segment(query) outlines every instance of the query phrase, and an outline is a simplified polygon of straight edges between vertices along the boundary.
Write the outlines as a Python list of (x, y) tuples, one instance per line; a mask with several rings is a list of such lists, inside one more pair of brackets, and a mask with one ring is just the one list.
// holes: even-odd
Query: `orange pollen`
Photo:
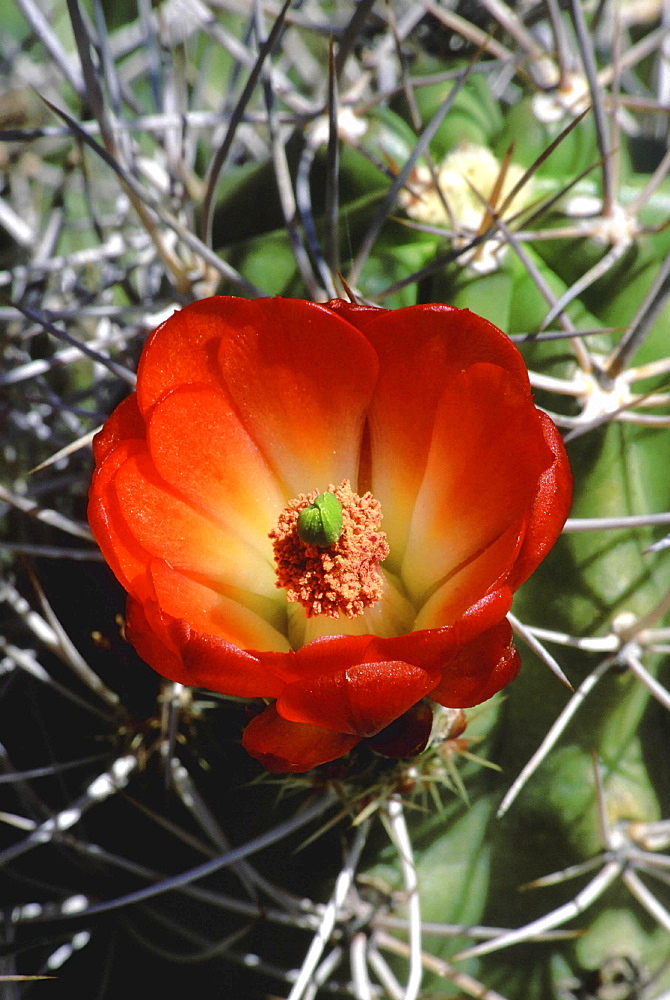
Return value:
[(324, 615), (335, 619), (342, 615), (348, 618), (357, 617), (381, 598), (383, 585), (379, 564), (390, 554), (385, 533), (378, 529), (382, 519), (381, 504), (369, 493), (359, 497), (351, 488), (349, 480), (344, 480), (340, 486), (329, 485), (328, 491), (333, 493), (342, 503), (343, 528), (339, 539), (328, 547), (319, 547), (304, 542), (298, 537), (297, 524), (300, 512), (313, 503), (320, 491), (316, 490), (293, 499), (281, 513), (276, 527), (270, 532), (277, 569), (276, 587), (286, 589), (288, 601), (299, 602), (304, 608), (307, 616)]

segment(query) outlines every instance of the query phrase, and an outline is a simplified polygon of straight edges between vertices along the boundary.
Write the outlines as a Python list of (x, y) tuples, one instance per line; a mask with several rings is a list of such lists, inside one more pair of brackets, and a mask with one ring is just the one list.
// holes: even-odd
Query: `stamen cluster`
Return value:
[(336, 542), (323, 548), (303, 542), (298, 535), (297, 525), (300, 512), (314, 502), (320, 491), (316, 489), (308, 494), (301, 494), (290, 502), (280, 515), (277, 526), (270, 532), (277, 568), (277, 587), (286, 590), (288, 600), (302, 604), (308, 617), (320, 615), (336, 618), (342, 615), (348, 618), (357, 617), (382, 597), (383, 579), (377, 567), (390, 554), (385, 533), (379, 530), (382, 518), (381, 504), (368, 492), (361, 497), (352, 490), (349, 480), (344, 480), (338, 488), (329, 484), (328, 491), (334, 493), (342, 504), (343, 530)]

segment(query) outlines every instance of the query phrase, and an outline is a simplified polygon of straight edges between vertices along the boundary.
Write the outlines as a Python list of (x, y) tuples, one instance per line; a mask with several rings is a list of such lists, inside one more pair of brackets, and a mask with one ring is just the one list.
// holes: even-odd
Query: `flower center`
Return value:
[(315, 490), (291, 500), (281, 513), (276, 527), (270, 532), (277, 569), (276, 587), (286, 589), (288, 600), (302, 604), (308, 618), (316, 615), (355, 618), (381, 598), (383, 582), (378, 565), (390, 554), (385, 533), (378, 529), (382, 519), (381, 504), (369, 493), (359, 497), (351, 488), (349, 480), (344, 480), (338, 488), (330, 485), (324, 495)]

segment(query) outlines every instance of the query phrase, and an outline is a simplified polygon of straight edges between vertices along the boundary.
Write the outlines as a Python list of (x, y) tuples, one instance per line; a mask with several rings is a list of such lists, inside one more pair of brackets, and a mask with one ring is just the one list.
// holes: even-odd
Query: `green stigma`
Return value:
[(297, 523), (297, 530), (298, 536), (302, 542), (324, 548), (333, 544), (340, 538), (343, 528), (342, 505), (339, 499), (331, 492), (326, 492), (317, 496), (314, 501), (300, 512)]

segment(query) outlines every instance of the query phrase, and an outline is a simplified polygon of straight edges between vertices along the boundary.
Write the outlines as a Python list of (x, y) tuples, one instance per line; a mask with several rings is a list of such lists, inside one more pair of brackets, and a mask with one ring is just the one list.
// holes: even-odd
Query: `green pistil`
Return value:
[(333, 545), (341, 536), (343, 529), (342, 504), (333, 492), (326, 492), (317, 496), (314, 501), (300, 512), (297, 524), (297, 530), (298, 536), (303, 543), (323, 548)]

